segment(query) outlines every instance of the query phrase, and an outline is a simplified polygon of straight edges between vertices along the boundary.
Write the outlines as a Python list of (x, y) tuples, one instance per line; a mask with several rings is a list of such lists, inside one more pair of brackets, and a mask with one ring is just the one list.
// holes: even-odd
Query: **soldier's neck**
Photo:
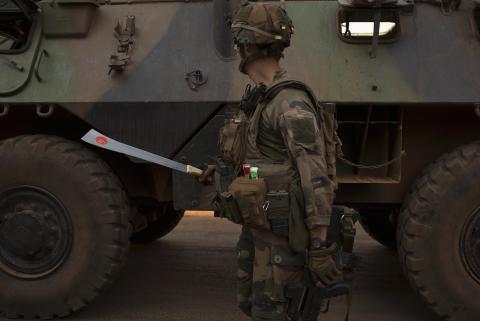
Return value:
[(281, 68), (278, 61), (276, 59), (269, 57), (265, 57), (267, 58), (262, 58), (254, 60), (247, 66), (246, 71), (250, 79), (256, 84), (264, 83), (267, 86), (272, 83), (274, 79), (276, 74)]

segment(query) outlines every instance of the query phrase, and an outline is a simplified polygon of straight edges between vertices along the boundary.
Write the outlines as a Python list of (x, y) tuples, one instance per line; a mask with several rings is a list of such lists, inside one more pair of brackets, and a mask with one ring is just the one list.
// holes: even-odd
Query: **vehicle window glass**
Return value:
[[(340, 10), (338, 16), (338, 32), (341, 39), (346, 42), (351, 43), (371, 43), (374, 32), (374, 10), (360, 10), (350, 9), (348, 10)], [(379, 32), (379, 43), (386, 43), (393, 42), (399, 39), (401, 30), (400, 25), (399, 11), (388, 11), (382, 11)]]
[[(373, 37), (374, 23), (372, 22), (350, 22), (348, 26), (348, 30), (352, 37)], [(394, 22), (380, 22), (379, 35), (384, 36), (393, 31), (396, 25)], [(343, 22), (341, 25), (343, 35), (347, 32), (347, 23)]]

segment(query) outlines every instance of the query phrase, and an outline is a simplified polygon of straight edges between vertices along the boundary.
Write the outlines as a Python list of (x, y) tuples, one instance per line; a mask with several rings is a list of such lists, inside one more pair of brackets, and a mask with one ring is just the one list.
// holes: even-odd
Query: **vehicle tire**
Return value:
[(33, 135), (14, 137), (0, 142), (0, 314), (10, 318), (47, 319), (66, 316), (86, 306), (106, 288), (118, 275), (125, 261), (129, 247), (130, 209), (123, 187), (108, 165), (92, 152), (80, 144), (55, 136)]
[(478, 300), (480, 292), (480, 142), (458, 148), (440, 158), (427, 168), (423, 174), (415, 183), (405, 202), (403, 210), (399, 217), (398, 232), (398, 252), (401, 263), (414, 289), (440, 317), (446, 320), (465, 321), (479, 320), (480, 306)]
[(360, 210), (360, 222), (362, 226), (367, 233), (371, 237), (378, 242), (388, 248), (392, 250), (396, 250), (397, 246), (396, 233), (396, 226), (398, 214), (397, 215), (398, 211), (394, 210), (384, 209), (376, 209), (370, 210)]
[(172, 204), (168, 204), (159, 207), (154, 210), (156, 218), (152, 221), (148, 222), (148, 226), (144, 229), (139, 231), (132, 234), (131, 239), (132, 243), (139, 244), (146, 244), (151, 243), (160, 238), (161, 238), (169, 233), (177, 226), (184, 215), (184, 211), (175, 210)]

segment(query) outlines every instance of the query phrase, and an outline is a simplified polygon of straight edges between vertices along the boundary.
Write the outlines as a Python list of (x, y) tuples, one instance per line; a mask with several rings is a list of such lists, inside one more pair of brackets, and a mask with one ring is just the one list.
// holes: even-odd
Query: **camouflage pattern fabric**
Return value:
[[(256, 146), (262, 155), (273, 161), (278, 162), (289, 159), (290, 167), (288, 174), (300, 179), (305, 201), (305, 223), (309, 229), (329, 225), (334, 195), (335, 183), (329, 179), (326, 159), (325, 140), (323, 131), (319, 129), (319, 117), (308, 96), (304, 91), (287, 88), (277, 94), (261, 111), (256, 132)], [(273, 83), (286, 79), (285, 71), (279, 71)], [(251, 121), (254, 126), (255, 121)]]
[[(334, 192), (334, 183), (328, 178), (323, 132), (319, 129), (320, 120), (317, 112), (305, 91), (287, 88), (280, 92), (264, 106), (259, 106), (249, 122), (246, 157), (245, 162), (283, 166), (283, 175), (295, 180), (301, 179), (301, 187), (305, 202), (305, 224), (307, 228), (329, 225)], [(284, 290), (286, 285), (300, 284), (303, 279), (305, 264), (305, 252), (294, 252), (291, 247), (289, 237), (282, 237), (263, 229), (248, 228), (244, 226), (237, 246), (238, 256), (238, 298), (240, 308), (256, 321), (271, 320), (276, 321), (285, 320), (285, 303)], [(273, 84), (286, 79), (284, 71), (278, 71)]]
[(285, 304), (284, 289), (286, 285), (302, 284), (305, 261), (303, 254), (295, 253), (289, 248), (288, 238), (276, 236), (270, 232), (243, 227), (237, 246), (237, 261), (238, 265), (237, 278), (237, 298), (240, 309), (255, 321), (271, 320), (276, 321), (285, 320)]
[(239, 307), (244, 313), (251, 316), (252, 294), (253, 265), (255, 252), (252, 233), (248, 227), (243, 226), (237, 245), (237, 299)]
[[(266, 103), (258, 105), (248, 124), (246, 135), (246, 153), (244, 162), (258, 166), (261, 179), (265, 179), (269, 189), (288, 191), (292, 182), (300, 180), (305, 203), (303, 216), (306, 227), (311, 229), (329, 225), (333, 198), (334, 184), (329, 178), (326, 158), (325, 135), (319, 128), (321, 120), (316, 104), (304, 90), (285, 88), (276, 93), (272, 100), (266, 99)], [(253, 320), (285, 320), (285, 306), (284, 289), (287, 284), (301, 282), (304, 272), (304, 249), (298, 249), (295, 253), (290, 246), (291, 232), (288, 237), (281, 236), (268, 229), (257, 230), (252, 224), (248, 224), (251, 230), (243, 229), (238, 245), (238, 256), (239, 304), (243, 311), (252, 302), (251, 316)], [(281, 44), (281, 49), (289, 46), (293, 27), (291, 20), (283, 9), (277, 5), (244, 2), (235, 15), (232, 25), (233, 41), (238, 45), (250, 44), (265, 45)], [(275, 76), (271, 88), (285, 79), (285, 72), (281, 70)], [(254, 247), (254, 263), (251, 267), (251, 257), (252, 243)], [(233, 154), (242, 154), (241, 148), (232, 148)], [(245, 60), (239, 68), (244, 73)], [(242, 212), (242, 216), (249, 217), (254, 213), (246, 214)], [(251, 289), (247, 286), (251, 279), (253, 283)], [(301, 234), (309, 234), (305, 229)]]
[(259, 3), (244, 1), (235, 14), (231, 27), (234, 41), (237, 45), (246, 44), (271, 45), (278, 42), (284, 49), (290, 45), (291, 36), (293, 32), (293, 25), (291, 20), (284, 9), (275, 4)]

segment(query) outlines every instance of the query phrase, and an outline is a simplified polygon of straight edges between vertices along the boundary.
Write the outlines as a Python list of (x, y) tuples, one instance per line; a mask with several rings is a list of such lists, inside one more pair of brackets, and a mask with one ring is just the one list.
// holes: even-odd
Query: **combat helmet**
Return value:
[[(234, 15), (231, 27), (235, 46), (256, 45), (259, 47), (261, 52), (248, 60), (248, 62), (261, 56), (266, 56), (273, 52), (280, 53), (286, 48), (290, 46), (291, 36), (293, 33), (293, 24), (286, 12), (284, 8), (276, 4), (244, 1)], [(244, 72), (244, 68), (247, 62), (243, 60), (240, 66), (240, 71)]]

